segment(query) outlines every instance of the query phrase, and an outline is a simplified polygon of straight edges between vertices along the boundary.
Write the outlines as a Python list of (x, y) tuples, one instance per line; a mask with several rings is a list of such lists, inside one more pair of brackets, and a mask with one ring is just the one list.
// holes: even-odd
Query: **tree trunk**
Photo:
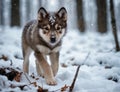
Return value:
[(96, 0), (97, 6), (97, 19), (98, 31), (102, 33), (106, 32), (107, 30), (107, 6), (106, 1), (108, 0)]
[(30, 4), (30, 0), (27, 0), (26, 3), (26, 17), (27, 21), (30, 21), (31, 19), (31, 13)]
[(119, 42), (118, 41), (117, 32), (116, 23), (115, 16), (114, 7), (113, 0), (110, 0), (110, 8), (111, 18), (112, 30), (115, 42), (116, 46), (116, 51), (120, 51)]
[(39, 9), (42, 5), (42, 0), (39, 0), (38, 3), (39, 3), (39, 7), (38, 7)]
[(4, 21), (3, 18), (4, 20), (3, 15), (3, 11), (4, 7), (3, 0), (0, 0), (0, 25), (4, 26), (2, 25), (4, 25)]
[(11, 26), (20, 26), (20, 4), (19, 0), (11, 0)]
[(78, 23), (78, 27), (82, 33), (83, 32), (85, 31), (85, 23), (83, 13), (83, 5), (82, 0), (77, 0), (77, 13)]

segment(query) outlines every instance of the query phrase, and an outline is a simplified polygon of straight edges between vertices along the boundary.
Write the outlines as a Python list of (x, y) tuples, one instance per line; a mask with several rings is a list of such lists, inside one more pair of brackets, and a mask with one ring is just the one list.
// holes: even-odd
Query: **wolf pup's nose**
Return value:
[(51, 37), (51, 39), (50, 37), (51, 43), (55, 43), (56, 39), (55, 37)]

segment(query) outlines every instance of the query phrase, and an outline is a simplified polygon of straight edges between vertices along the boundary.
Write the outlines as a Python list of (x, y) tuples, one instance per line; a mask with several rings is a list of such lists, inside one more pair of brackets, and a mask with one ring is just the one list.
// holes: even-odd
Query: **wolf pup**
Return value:
[[(48, 12), (42, 7), (38, 10), (37, 19), (29, 22), (25, 25), (22, 35), (22, 48), (24, 61), (23, 64), (23, 69), (25, 73), (28, 73), (29, 69), (29, 57), (32, 51), (34, 51), (34, 53), (36, 60), (36, 68), (38, 75), (39, 75), (45, 78), (47, 84), (51, 85), (55, 85), (58, 83), (55, 81), (55, 77), (54, 77), (58, 71), (59, 63), (59, 53), (61, 46), (61, 41), (63, 37), (64, 37), (66, 33), (67, 21), (67, 12), (65, 8), (63, 7), (57, 12)], [(52, 64), (48, 64), (46, 56), (49, 55), (51, 63)]]

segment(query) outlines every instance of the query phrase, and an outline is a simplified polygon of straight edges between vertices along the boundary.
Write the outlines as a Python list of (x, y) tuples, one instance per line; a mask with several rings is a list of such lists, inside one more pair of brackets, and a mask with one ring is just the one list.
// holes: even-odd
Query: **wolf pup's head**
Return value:
[(55, 12), (47, 12), (42, 6), (38, 11), (38, 17), (37, 21), (38, 19), (39, 34), (45, 42), (51, 46), (55, 46), (62, 38), (65, 34), (66, 33), (67, 21), (67, 12), (65, 8), (63, 6), (59, 11)]

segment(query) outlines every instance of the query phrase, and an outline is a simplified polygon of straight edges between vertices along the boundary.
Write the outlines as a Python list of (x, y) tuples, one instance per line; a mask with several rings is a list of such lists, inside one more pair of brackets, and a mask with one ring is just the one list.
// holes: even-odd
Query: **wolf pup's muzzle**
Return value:
[(51, 38), (50, 39), (51, 43), (55, 43), (56, 41), (55, 33), (53, 31), (51, 34)]
[(56, 38), (53, 36), (52, 35), (50, 39), (51, 43), (55, 43), (56, 42)]

